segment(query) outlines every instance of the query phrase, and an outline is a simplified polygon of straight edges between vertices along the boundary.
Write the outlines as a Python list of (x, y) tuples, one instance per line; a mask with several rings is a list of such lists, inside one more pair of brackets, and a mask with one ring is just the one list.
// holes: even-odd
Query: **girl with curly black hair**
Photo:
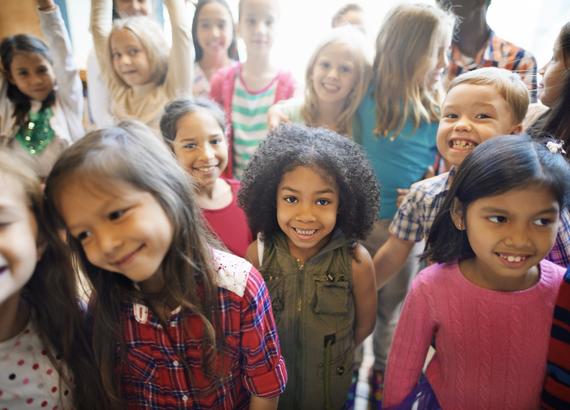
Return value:
[(310, 128), (299, 125), (284, 125), (275, 129), (257, 150), (245, 172), (238, 200), (245, 211), (253, 231), (258, 233), (258, 239), (249, 246), (246, 257), (262, 273), (270, 291), (284, 357), (288, 366), (289, 382), (279, 401), (279, 408), (339, 408), (343, 406), (351, 381), (354, 348), (375, 328), (376, 290), (373, 268), (369, 252), (355, 241), (364, 239), (372, 227), (378, 208), (379, 189), (371, 167), (357, 144), (329, 130)]

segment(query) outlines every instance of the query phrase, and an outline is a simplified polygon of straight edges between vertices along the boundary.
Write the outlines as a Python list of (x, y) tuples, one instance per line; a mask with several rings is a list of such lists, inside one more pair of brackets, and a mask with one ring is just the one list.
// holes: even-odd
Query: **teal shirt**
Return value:
[(391, 134), (385, 137), (373, 134), (376, 123), (376, 112), (373, 86), (371, 86), (359, 106), (353, 128), (354, 139), (361, 144), (371, 163), (380, 186), (380, 204), (379, 219), (392, 219), (396, 211), (397, 188), (407, 188), (422, 178), (429, 166), (433, 165), (437, 151), (436, 140), (438, 122), (421, 122), (418, 128), (414, 129), (413, 121), (408, 120), (401, 133), (394, 138)]

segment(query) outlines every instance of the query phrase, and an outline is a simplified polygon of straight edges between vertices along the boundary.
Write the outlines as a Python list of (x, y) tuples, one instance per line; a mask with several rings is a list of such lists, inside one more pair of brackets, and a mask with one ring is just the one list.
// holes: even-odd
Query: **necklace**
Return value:
[(39, 155), (49, 144), (53, 139), (55, 134), (49, 123), (49, 121), (52, 116), (52, 111), (49, 107), (34, 113), (30, 111), (28, 115), (28, 123), (20, 128), (15, 137), (22, 146), (32, 155)]

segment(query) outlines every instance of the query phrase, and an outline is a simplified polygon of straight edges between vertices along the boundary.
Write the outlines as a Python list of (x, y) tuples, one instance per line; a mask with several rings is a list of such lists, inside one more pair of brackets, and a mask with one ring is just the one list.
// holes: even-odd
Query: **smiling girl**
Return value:
[[(395, 335), (387, 367), (384, 407), (410, 408), (414, 400), (430, 401), (434, 407), (419, 407), (465, 409), (470, 408), (501, 409), (537, 408), (545, 372), (545, 364), (554, 304), (564, 269), (544, 259), (552, 247), (556, 238), (560, 212), (567, 204), (570, 187), (570, 168), (556, 143), (549, 142), (548, 147), (525, 136), (515, 135), (489, 139), (478, 146), (462, 163), (429, 233), (425, 257), (436, 263), (421, 272), (415, 280), (405, 302)], [(421, 376), (429, 346), (435, 342), (436, 351), (425, 372), (425, 381)]]
[(368, 163), (358, 146), (347, 138), (328, 130), (310, 128), (299, 125), (282, 125), (274, 130), (260, 147), (246, 170), (239, 195), (239, 201), (246, 213), (253, 231), (260, 233), (257, 240), (248, 248), (247, 259), (259, 268), (268, 284), (284, 354), (291, 380), (279, 403), (281, 409), (327, 408), (342, 409), (351, 382), (354, 350), (374, 328), (376, 293), (371, 255), (356, 241), (365, 237), (372, 225), (378, 206), (378, 186)]
[(42, 31), (46, 37), (48, 45), (38, 38), (24, 34), (7, 37), (0, 44), (1, 70), (0, 85), (0, 145), (8, 146), (12, 151), (27, 158), (34, 169), (42, 178), (46, 176), (60, 153), (73, 141), (81, 137), (84, 132), (82, 123), (83, 107), (82, 88), (78, 70), (73, 60), (71, 45), (59, 8), (50, 0), (37, 0)]
[(193, 58), (191, 32), (187, 19), (184, 0), (165, 0), (172, 28), (172, 47), (169, 49), (159, 26), (148, 17), (136, 16), (115, 21), (112, 27), (112, 0), (93, 0), (91, 12), (91, 30), (102, 77), (111, 97), (111, 113), (116, 121), (132, 118), (143, 122), (158, 131), (158, 124), (164, 105), (173, 98), (192, 95), (193, 67)]

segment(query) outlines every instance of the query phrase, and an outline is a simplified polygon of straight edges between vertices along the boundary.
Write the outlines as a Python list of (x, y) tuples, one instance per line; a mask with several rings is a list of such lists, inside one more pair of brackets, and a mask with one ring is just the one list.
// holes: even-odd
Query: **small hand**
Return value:
[(277, 127), (281, 124), (290, 122), (289, 117), (282, 113), (282, 112), (277, 106), (273, 106), (269, 109), (268, 114), (268, 126), (269, 130), (271, 130)]
[(396, 203), (397, 207), (401, 207), (400, 206), (403, 202), (404, 199), (409, 192), (411, 190), (407, 189), (396, 189), (398, 195), (397, 198)]

